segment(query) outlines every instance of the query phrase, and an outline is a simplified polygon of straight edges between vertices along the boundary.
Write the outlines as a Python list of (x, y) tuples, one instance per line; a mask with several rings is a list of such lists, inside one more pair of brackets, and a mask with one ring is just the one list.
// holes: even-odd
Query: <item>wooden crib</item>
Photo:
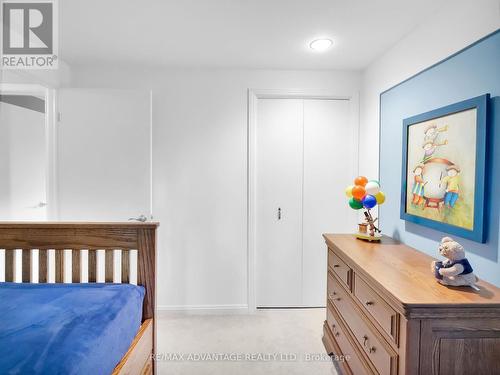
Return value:
[(155, 372), (153, 357), (156, 348), (155, 339), (156, 263), (156, 230), (159, 223), (142, 223), (130, 222), (120, 223), (60, 222), (22, 223), (0, 223), (0, 282), (33, 283), (126, 283), (144, 286), (146, 292), (143, 303), (142, 324), (128, 351), (116, 367), (113, 374), (149, 374)]

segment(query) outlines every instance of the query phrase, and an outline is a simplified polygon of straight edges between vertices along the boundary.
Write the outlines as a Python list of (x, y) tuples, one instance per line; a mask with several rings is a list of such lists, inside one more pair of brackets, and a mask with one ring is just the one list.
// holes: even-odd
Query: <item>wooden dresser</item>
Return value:
[(368, 374), (462, 374), (466, 375), (489, 374), (500, 374), (500, 290), (487, 282), (478, 282), (481, 291), (477, 292), (470, 288), (455, 288), (443, 286), (437, 283), (430, 270), (431, 257), (386, 237), (379, 243), (371, 243), (358, 240), (351, 235), (337, 234), (325, 234), (325, 239), (328, 247), (327, 316), (324, 325), (323, 341), (328, 353), (350, 357), (339, 364), (345, 373), (357, 375)]

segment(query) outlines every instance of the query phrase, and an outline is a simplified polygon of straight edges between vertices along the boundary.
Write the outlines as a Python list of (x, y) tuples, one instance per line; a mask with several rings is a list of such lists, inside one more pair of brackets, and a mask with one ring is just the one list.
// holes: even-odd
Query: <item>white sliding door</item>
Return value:
[(304, 143), (303, 224), (302, 273), (303, 277), (302, 292), (302, 303), (306, 306), (324, 306), (326, 302), (326, 280), (327, 258), (326, 246), (322, 234), (327, 233), (351, 233), (355, 228), (356, 213), (348, 207), (344, 193), (345, 186), (349, 184), (354, 175), (355, 133), (350, 120), (350, 100), (304, 100)]
[(302, 244), (302, 170), (303, 161), (302, 148), (303, 128), (302, 123), (303, 109), (302, 100), (276, 99), (259, 99), (257, 118), (257, 198), (256, 255), (257, 307), (276, 306), (301, 306), (302, 266), (301, 262)]
[(324, 306), (326, 299), (326, 274), (327, 266), (325, 245), (321, 234), (327, 232), (351, 232), (355, 224), (355, 214), (348, 209), (343, 192), (345, 187), (355, 174), (355, 133), (350, 118), (350, 100), (259, 99), (257, 104), (256, 225), (256, 297), (257, 307), (305, 307)]
[(142, 215), (149, 216), (151, 195), (150, 102), (150, 92), (140, 91), (96, 89), (64, 89), (59, 91), (58, 103), (61, 116), (58, 128), (58, 197), (60, 220), (77, 220), (120, 221)]

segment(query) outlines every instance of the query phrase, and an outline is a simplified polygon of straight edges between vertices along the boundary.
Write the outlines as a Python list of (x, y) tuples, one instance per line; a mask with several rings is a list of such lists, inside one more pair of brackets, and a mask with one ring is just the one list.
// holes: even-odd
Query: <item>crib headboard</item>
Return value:
[(147, 223), (125, 222), (121, 223), (59, 222), (4, 222), (0, 224), (0, 281), (44, 283), (76, 283), (99, 282), (129, 283), (145, 286), (146, 292), (143, 307), (143, 321), (154, 317), (156, 289), (156, 229), (159, 223)]

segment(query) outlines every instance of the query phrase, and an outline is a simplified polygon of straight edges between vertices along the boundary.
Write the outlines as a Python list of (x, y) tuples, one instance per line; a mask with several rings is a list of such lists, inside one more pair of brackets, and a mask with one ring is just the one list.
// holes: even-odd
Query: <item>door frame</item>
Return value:
[(340, 100), (350, 100), (350, 124), (354, 129), (354, 136), (353, 149), (355, 153), (353, 160), (353, 169), (354, 175), (358, 175), (359, 167), (359, 92), (344, 94), (340, 94), (327, 90), (276, 89), (248, 89), (248, 124), (247, 135), (248, 139), (247, 146), (247, 259), (247, 294), (248, 308), (250, 312), (256, 311), (256, 219), (256, 200), (257, 185), (256, 187), (257, 167), (257, 139), (256, 135), (258, 102), (259, 99), (293, 99)]
[(46, 158), (45, 163), (46, 187), (47, 221), (52, 221), (57, 220), (58, 212), (57, 187), (57, 115), (56, 90), (39, 84), (5, 83), (0, 83), (0, 93), (11, 95), (34, 95), (44, 97), (45, 105), (45, 112), (44, 117), (45, 125), (45, 140)]

